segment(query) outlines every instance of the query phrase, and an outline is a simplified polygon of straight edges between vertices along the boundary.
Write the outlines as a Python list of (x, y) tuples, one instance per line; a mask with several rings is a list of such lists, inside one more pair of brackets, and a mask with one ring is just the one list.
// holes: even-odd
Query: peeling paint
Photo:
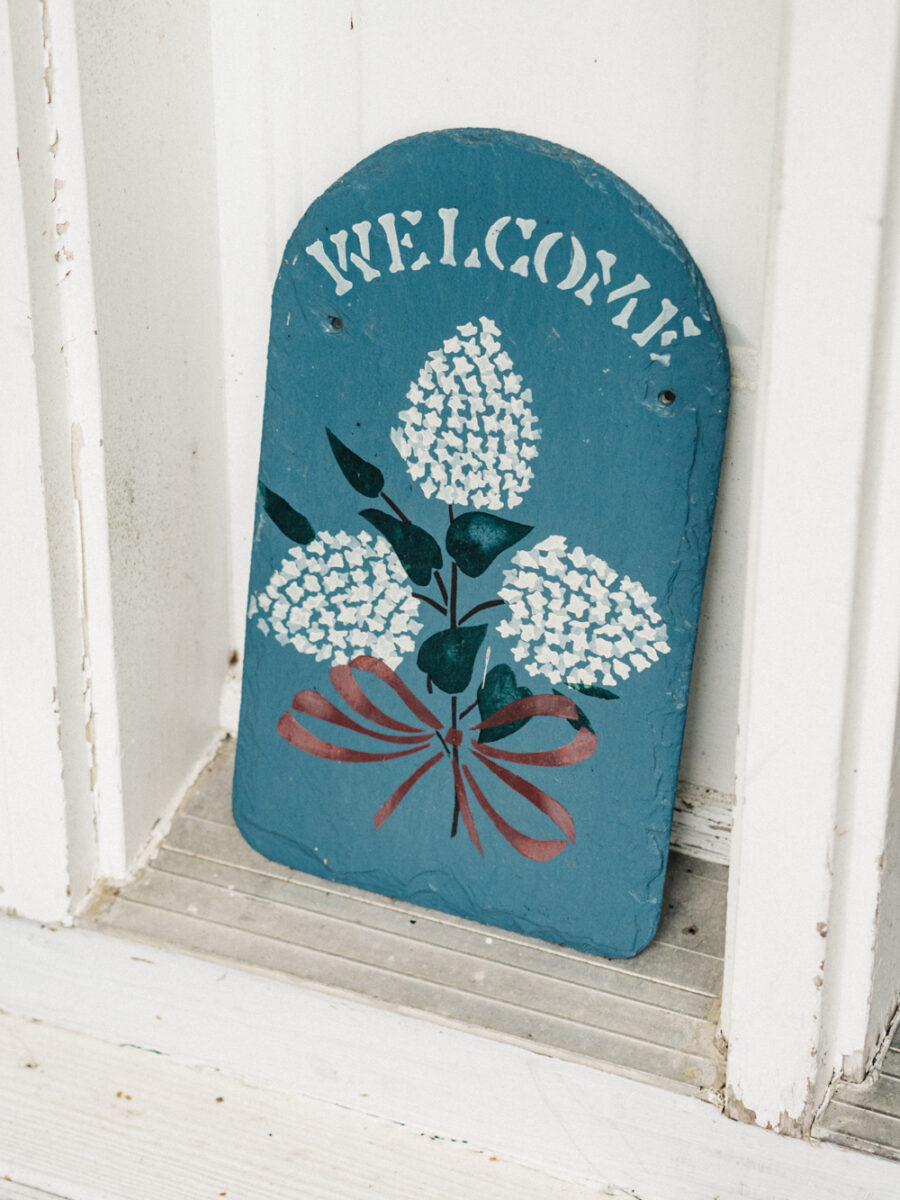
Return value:
[(82, 644), (82, 665), (83, 677), (82, 692), (86, 710), (85, 737), (88, 750), (90, 790), (94, 799), (94, 824), (96, 830), (96, 791), (98, 779), (98, 772), (95, 717), (92, 701), (92, 685), (87, 592), (86, 588), (85, 541), (83, 510), (83, 493), (80, 456), (85, 443), (81, 423), (75, 422), (71, 428), (71, 465), (74, 497), (78, 523), (80, 558), (79, 568), (81, 591), (80, 599)]
[(739, 1122), (754, 1125), (758, 1124), (756, 1112), (748, 1107), (737, 1096), (729, 1084), (725, 1090), (723, 1107), (722, 1111), (726, 1117)]
[[(756, 1111), (748, 1107), (736, 1094), (731, 1086), (726, 1087), (723, 1109), (724, 1115), (739, 1122), (756, 1125), (783, 1135), (800, 1139), (808, 1139), (817, 1113), (813, 1084), (810, 1082), (807, 1087), (807, 1094), (799, 1115), (793, 1116), (785, 1110), (780, 1112), (775, 1124), (761, 1121)], [(811, 1054), (816, 1055), (816, 1050), (813, 1046)]]
[(53, 79), (54, 75), (53, 56), (51, 44), (51, 33), (48, 0), (42, 0), (41, 4), (42, 16), (42, 35), (44, 54), (44, 65), (43, 78), (46, 94), (47, 105), (53, 104)]

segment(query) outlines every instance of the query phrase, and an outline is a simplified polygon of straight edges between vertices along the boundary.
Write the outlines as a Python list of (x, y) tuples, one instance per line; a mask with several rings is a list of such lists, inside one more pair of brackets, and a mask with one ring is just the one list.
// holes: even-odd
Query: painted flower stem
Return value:
[(420, 592), (412, 592), (412, 596), (430, 605), (443, 615), (447, 615), (447, 608), (432, 598)]
[(454, 561), (451, 568), (451, 579), (449, 609), (450, 623), (450, 629), (456, 628), (458, 624), (457, 615), (458, 570), (457, 564)]
[(397, 515), (404, 523), (408, 524), (412, 523), (406, 514), (387, 496), (386, 492), (382, 491), (380, 494), (380, 498), (384, 500), (394, 511)]
[[(450, 629), (457, 627), (458, 567), (454, 560), (451, 566), (449, 609)], [(451, 839), (457, 836), (460, 812), (458, 788), (454, 785), (454, 804), (451, 829)], [(455, 732), (457, 728), (458, 717), (457, 710), (457, 695), (452, 695), (451, 700), (451, 729)], [(458, 763), (458, 747), (454, 742), (452, 749), (453, 764)], [(448, 504), (449, 525), (453, 524), (454, 516), (452, 504)], [(454, 764), (454, 774), (459, 771)]]
[[(458, 794), (454, 788), (454, 808), (451, 829), (451, 839), (457, 835), (460, 812)], [(451, 728), (456, 731), (458, 718), (457, 711), (457, 698), (455, 695), (451, 697)], [(454, 762), (458, 762), (458, 747), (455, 743), (452, 748), (452, 757)]]
[[(478, 604), (467, 612), (459, 619), (458, 624), (462, 624), (471, 617), (482, 611), (498, 606), (501, 606), (506, 602), (501, 599), (494, 599)], [(413, 593), (414, 597), (417, 594)]]

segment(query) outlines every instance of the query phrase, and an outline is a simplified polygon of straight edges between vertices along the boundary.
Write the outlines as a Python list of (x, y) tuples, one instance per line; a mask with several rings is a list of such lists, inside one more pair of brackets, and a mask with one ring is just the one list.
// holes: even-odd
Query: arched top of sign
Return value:
[(717, 312), (700, 274), (675, 232), (644, 199), (602, 166), (559, 146), (496, 130), (450, 130), (397, 141), (363, 161), (313, 203), (289, 241), (275, 285), (234, 811), (245, 836), (266, 855), (323, 875), (608, 954), (633, 954), (652, 937), (658, 917), (687, 692), (728, 402), (728, 360)]

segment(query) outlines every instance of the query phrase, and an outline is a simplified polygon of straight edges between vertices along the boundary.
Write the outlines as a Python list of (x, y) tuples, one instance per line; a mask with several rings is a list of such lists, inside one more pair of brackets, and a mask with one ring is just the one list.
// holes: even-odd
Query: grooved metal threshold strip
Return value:
[(813, 1133), (818, 1138), (880, 1155), (900, 1161), (900, 1028), (895, 1034), (880, 1066), (867, 1080), (859, 1084), (844, 1084), (838, 1087), (818, 1121)]
[(722, 984), (727, 868), (677, 853), (671, 854), (660, 929), (651, 946), (631, 960), (604, 959), (299, 873), (264, 859), (245, 843), (232, 821), (230, 804), (234, 743), (228, 740), (191, 790), (155, 858), (134, 881), (111, 895), (107, 907), (81, 923), (115, 934), (264, 972), (371, 1003), (417, 1011), (422, 1016), (708, 1099), (722, 1084), (723, 1064), (714, 1039)]

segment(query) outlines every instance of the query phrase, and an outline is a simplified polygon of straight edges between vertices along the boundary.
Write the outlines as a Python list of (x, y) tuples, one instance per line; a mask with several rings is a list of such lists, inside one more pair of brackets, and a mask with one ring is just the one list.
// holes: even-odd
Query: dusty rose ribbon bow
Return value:
[[(327, 742), (310, 732), (289, 712), (284, 712), (276, 725), (281, 736), (297, 749), (320, 758), (350, 763), (375, 763), (422, 753), (439, 741), (442, 747), (405, 779), (374, 815), (376, 829), (380, 828), (418, 781), (447, 754), (452, 766), (456, 804), (472, 843), (484, 854), (470, 805), (466, 785), (498, 831), (517, 852), (534, 861), (546, 861), (558, 855), (576, 836), (571, 814), (555, 798), (499, 763), (509, 762), (525, 766), (568, 766), (585, 760), (596, 750), (597, 736), (584, 725), (566, 745), (542, 751), (520, 752), (505, 750), (470, 737), (472, 755), (498, 779), (527, 800), (552, 821), (566, 839), (536, 839), (511, 826), (489, 803), (468, 765), (459, 763), (459, 750), (465, 740), (459, 727), (444, 729), (443, 723), (417, 698), (386, 663), (372, 656), (360, 655), (347, 664), (331, 667), (329, 676), (336, 691), (353, 712), (390, 733), (367, 728), (335, 706), (318, 691), (304, 688), (293, 697), (293, 710), (376, 740), (405, 747), (398, 750), (377, 752), (354, 749)], [(528, 696), (510, 703), (470, 729), (471, 733), (539, 715), (574, 721), (580, 715), (572, 699), (554, 693)], [(369, 673), (387, 684), (422, 725), (416, 726), (398, 721), (378, 708), (363, 691), (353, 672)]]

